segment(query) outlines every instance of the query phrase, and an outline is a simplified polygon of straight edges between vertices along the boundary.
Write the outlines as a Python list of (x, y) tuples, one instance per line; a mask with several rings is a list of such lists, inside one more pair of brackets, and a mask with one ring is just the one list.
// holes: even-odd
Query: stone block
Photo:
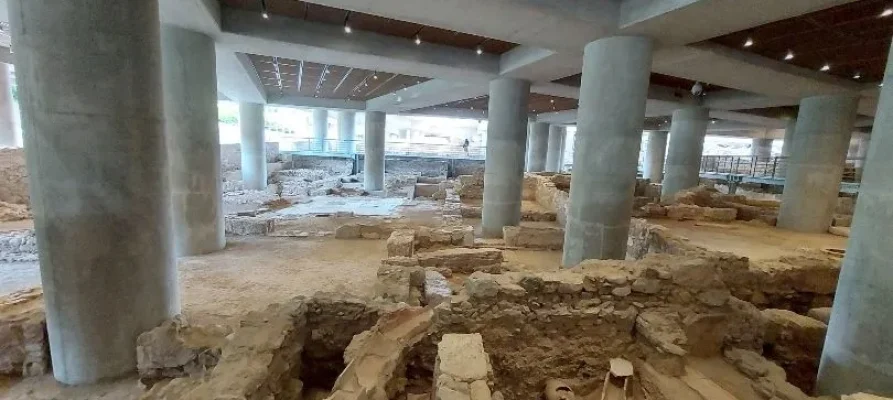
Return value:
[(835, 211), (836, 214), (847, 215), (853, 215), (854, 213), (856, 198), (852, 197), (838, 197), (836, 206)]
[(394, 257), (398, 256), (405, 257), (411, 257), (414, 253), (415, 231), (411, 229), (400, 229), (393, 231), (387, 241), (387, 245), (388, 257)]
[(479, 219), (482, 215), (482, 207), (478, 206), (462, 204), (460, 211), (462, 217), (465, 218)]
[(417, 306), (421, 304), (420, 297), (421, 294), (416, 286), (413, 285), (413, 273), (420, 274), (423, 269), (416, 267), (408, 267), (386, 264), (379, 267), (374, 288), (376, 298), (380, 298), (398, 303), (402, 302), (413, 306)]
[(528, 248), (540, 249), (559, 250), (563, 248), (564, 234), (564, 229), (560, 228), (539, 228), (519, 226), (503, 226), (504, 241), (506, 246)]
[(704, 208), (691, 204), (680, 203), (667, 206), (666, 208), (667, 212), (667, 217), (679, 220), (702, 220), (704, 213)]
[(834, 215), (832, 222), (832, 226), (839, 227), (850, 227), (852, 223), (853, 215)]
[(469, 383), (481, 380), (487, 380), (491, 374), (491, 368), (489, 358), (484, 349), (482, 336), (478, 333), (472, 334), (444, 334), (437, 347), (437, 357), (435, 371), (435, 376), (440, 380), (444, 374), (456, 381)]
[(446, 278), (440, 273), (436, 271), (429, 270), (425, 271), (424, 294), (424, 303), (429, 306), (435, 306), (441, 303), (449, 301), (452, 295), (452, 291)]
[(463, 273), (468, 274), (478, 271), (489, 271), (498, 270), (503, 260), (503, 253), (501, 250), (489, 248), (452, 248), (428, 252), (421, 252), (416, 254), (418, 264), (422, 267), (447, 268), (451, 270), (455, 273)]
[(225, 232), (227, 235), (240, 236), (265, 236), (275, 230), (275, 220), (270, 218), (260, 217), (252, 217), (226, 216), (225, 221)]
[(737, 215), (737, 210), (734, 208), (721, 208), (708, 207), (704, 208), (703, 219), (708, 221), (725, 222), (730, 222), (735, 220)]
[(820, 321), (826, 324), (828, 324), (830, 320), (831, 311), (831, 307), (823, 307), (819, 308), (810, 309), (806, 315), (810, 317)]
[(0, 297), (0, 375), (19, 377), (26, 377), (44, 375), (49, 369), (50, 360), (44, 309), (43, 294), (39, 288), (32, 288)]
[(140, 335), (137, 339), (136, 353), (137, 357), (137, 367), (141, 382), (150, 387), (156, 382), (162, 379), (202, 375), (217, 365), (227, 336), (233, 332), (230, 328), (218, 325), (189, 325), (182, 316), (177, 316), (157, 327)]

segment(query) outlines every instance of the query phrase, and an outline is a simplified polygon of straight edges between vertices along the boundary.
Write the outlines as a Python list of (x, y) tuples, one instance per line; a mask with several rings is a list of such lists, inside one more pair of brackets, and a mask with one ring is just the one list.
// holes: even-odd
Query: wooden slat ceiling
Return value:
[[(270, 13), (307, 21), (343, 26), (347, 22), (352, 30), (366, 31), (413, 40), (418, 35), (423, 43), (432, 43), (474, 50), (479, 46), (485, 53), (498, 55), (506, 52), (517, 46), (516, 44), (474, 35), (367, 14), (340, 9), (296, 0), (266, 0), (267, 11)], [(222, 5), (234, 8), (261, 11), (261, 0), (219, 0)]]
[[(531, 114), (538, 114), (548, 112), (552, 112), (563, 111), (577, 108), (578, 103), (577, 99), (568, 98), (531, 93), (528, 98), (528, 112)], [(456, 101), (422, 109), (415, 110), (413, 111), (423, 113), (428, 110), (449, 109), (467, 109), (475, 112), (480, 111), (481, 115), (486, 115), (488, 108), (489, 96), (486, 95), (478, 97)]]
[[(695, 83), (695, 81), (677, 77), (655, 73), (651, 73), (650, 78), (650, 84), (673, 88), (688, 93)], [(555, 83), (578, 87), (580, 87), (582, 74), (577, 74), (552, 81)], [(707, 83), (702, 83), (707, 91), (725, 89), (724, 87)]]
[[(893, 29), (893, 15), (881, 16), (884, 10), (893, 6), (893, 2), (886, 0), (862, 0), (789, 19), (775, 22), (747, 30), (733, 33), (712, 39), (709, 41), (818, 71), (827, 63), (830, 67), (828, 73), (849, 79), (865, 82), (877, 82), (882, 80)], [(790, 60), (783, 60), (790, 50), (795, 57)], [(754, 42), (750, 47), (743, 46), (749, 37)]]
[(425, 78), (333, 65), (327, 65), (290, 59), (256, 55), (249, 55), (269, 96), (294, 95), (308, 97), (362, 101), (396, 92), (401, 89), (421, 83), (429, 79)]

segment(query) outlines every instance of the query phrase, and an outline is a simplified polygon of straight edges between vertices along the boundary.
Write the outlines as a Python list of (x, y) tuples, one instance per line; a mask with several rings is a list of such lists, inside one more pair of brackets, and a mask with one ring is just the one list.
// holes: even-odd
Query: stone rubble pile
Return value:
[(220, 358), (222, 349), (232, 331), (229, 327), (214, 325), (205, 326), (188, 324), (184, 317), (178, 316), (137, 337), (137, 368), (141, 382), (148, 387), (163, 379), (202, 375), (216, 366)]

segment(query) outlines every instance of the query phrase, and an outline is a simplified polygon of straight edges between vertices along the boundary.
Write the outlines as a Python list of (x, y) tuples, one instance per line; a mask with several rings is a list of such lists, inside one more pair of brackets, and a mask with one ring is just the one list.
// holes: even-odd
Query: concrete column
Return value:
[(546, 160), (546, 172), (560, 172), (561, 153), (563, 152), (563, 138), (565, 134), (565, 128), (557, 125), (553, 125), (549, 127), (548, 144), (548, 150)]
[(852, 162), (855, 168), (860, 169), (864, 167), (864, 160), (866, 157), (870, 141), (870, 137), (868, 134), (860, 132), (853, 132), (850, 140), (847, 158), (851, 162)]
[(530, 158), (528, 168), (528, 172), (540, 172), (545, 171), (546, 167), (549, 138), (550, 137), (549, 128), (549, 124), (544, 122), (537, 122), (532, 124), (530, 132), (529, 151)]
[(785, 185), (777, 225), (781, 228), (804, 232), (822, 233), (826, 232), (831, 222), (836, 204), (850, 137), (856, 115), (858, 96), (837, 95), (835, 96), (818, 96), (807, 98), (801, 101), (792, 151), (789, 161)]
[(530, 81), (508, 78), (500, 78), (490, 82), (489, 91), (489, 118), (485, 168), (482, 219), (482, 233), (484, 237), (491, 238), (502, 237), (503, 226), (515, 226), (519, 224), (521, 213), (521, 202), (526, 134), (528, 100)]
[(264, 105), (252, 103), (239, 103), (241, 138), (241, 171), (243, 183), (246, 189), (255, 190), (264, 190), (267, 185), (267, 170), (264, 131)]
[(664, 131), (649, 131), (646, 152), (644, 170), (644, 177), (654, 183), (661, 183), (663, 179), (665, 158), (667, 145), (668, 132)]
[(379, 111), (365, 111), (365, 145), (364, 168), (364, 188), (368, 191), (379, 191), (384, 190), (385, 148), (385, 137), (386, 113)]
[(328, 110), (324, 109), (312, 109), (313, 131), (314, 136), (312, 151), (322, 152), (326, 152), (326, 140), (328, 128)]
[(213, 39), (206, 35), (170, 25), (163, 25), (161, 34), (165, 121), (167, 135), (173, 220), (174, 246), (176, 255), (196, 255), (220, 250), (225, 246), (224, 225), (222, 206), (222, 184), (220, 176), (220, 146), (218, 122), (215, 49)]
[(699, 185), (699, 172), (705, 135), (709, 120), (709, 113), (707, 109), (697, 106), (674, 111), (672, 119), (669, 142), (666, 159), (665, 174), (662, 186), (661, 197), (662, 201), (672, 200), (677, 192)]
[(776, 175), (777, 177), (784, 178), (786, 175), (790, 158), (791, 150), (793, 146), (794, 135), (797, 122), (797, 118), (792, 118), (787, 121), (785, 131), (781, 153), (782, 158), (778, 160)]
[(757, 138), (752, 138), (751, 156), (762, 162), (771, 160), (771, 154), (773, 142), (773, 139)]
[(340, 111), (338, 114), (339, 136), (340, 145), (338, 151), (344, 153), (351, 155), (355, 154), (355, 129), (356, 123), (354, 111)]
[(10, 80), (10, 64), (0, 63), (0, 147), (17, 147), (17, 143), (12, 92), (11, 93), (12, 86)]
[(890, 266), (893, 250), (889, 243), (890, 229), (893, 224), (890, 200), (893, 196), (893, 158), (889, 157), (893, 149), (893, 54), (888, 59), (885, 76), (873, 129), (871, 147), (868, 152), (850, 236), (837, 287), (829, 325), (823, 349), (816, 386), (819, 395), (839, 395), (860, 392), (872, 393), (890, 397), (893, 393), (893, 323), (889, 315), (893, 305), (893, 270)]
[(560, 148), (561, 150), (559, 154), (558, 169), (556, 172), (563, 172), (563, 167), (565, 163), (565, 156), (567, 141), (567, 127), (564, 128), (564, 133), (561, 137), (561, 141)]
[(569, 268), (586, 259), (625, 259), (638, 160), (652, 57), (653, 40), (644, 37), (622, 36), (604, 38), (590, 43), (585, 47), (575, 148), (562, 263)]
[(135, 341), (138, 335), (179, 313), (178, 283), (172, 248), (170, 216), (170, 194), (164, 128), (158, 2), (154, 0), (123, 2), (112, 0), (86, 0), (78, 2), (11, 0), (8, 4), (15, 54), (29, 179), (54, 377), (63, 384), (85, 384), (130, 373), (136, 369)]

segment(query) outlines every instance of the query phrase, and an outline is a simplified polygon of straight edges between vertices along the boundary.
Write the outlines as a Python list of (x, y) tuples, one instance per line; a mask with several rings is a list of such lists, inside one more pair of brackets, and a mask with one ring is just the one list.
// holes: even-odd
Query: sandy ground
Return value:
[(730, 224), (702, 223), (691, 221), (679, 221), (667, 219), (652, 219), (650, 222), (670, 228), (673, 232), (689, 238), (693, 243), (713, 250), (730, 252), (753, 259), (772, 259), (792, 252), (801, 248), (828, 249), (829, 248), (846, 249), (847, 238), (828, 234), (809, 234), (790, 231), (767, 226), (754, 226), (739, 221)]

